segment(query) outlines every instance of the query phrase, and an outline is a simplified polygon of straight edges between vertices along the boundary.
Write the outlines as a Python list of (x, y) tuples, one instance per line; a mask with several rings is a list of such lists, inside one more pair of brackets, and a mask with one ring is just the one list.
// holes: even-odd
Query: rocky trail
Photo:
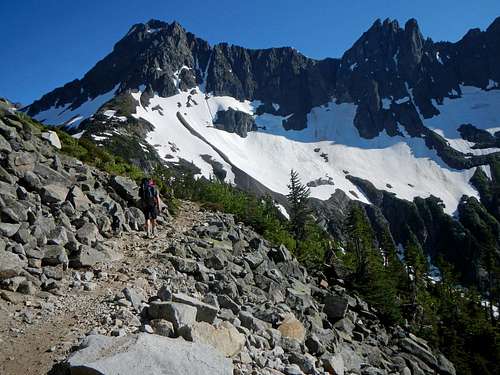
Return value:
[[(140, 232), (125, 232), (115, 239), (117, 248), (122, 250), (123, 259), (83, 273), (80, 277), (89, 279), (90, 289), (68, 287), (60, 296), (52, 295), (41, 298), (3, 291), (0, 305), (0, 374), (22, 374), (31, 375), (47, 373), (54, 364), (66, 358), (72, 347), (86, 334), (92, 331), (105, 333), (106, 318), (113, 314), (114, 306), (109, 304), (109, 297), (120, 293), (126, 287), (144, 288), (151, 291), (150, 283), (154, 284), (155, 278), (154, 270), (158, 265), (155, 255), (162, 250), (177, 233), (182, 233), (203, 220), (203, 214), (193, 202), (182, 202), (177, 216), (161, 227), (156, 238), (147, 240)], [(118, 326), (108, 326), (108, 331), (121, 330)], [(70, 279), (74, 271), (66, 270)]]

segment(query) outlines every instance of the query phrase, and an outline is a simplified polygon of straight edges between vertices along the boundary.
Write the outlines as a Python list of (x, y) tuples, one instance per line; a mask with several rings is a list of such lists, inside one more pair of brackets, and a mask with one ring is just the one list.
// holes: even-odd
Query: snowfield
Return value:
[(500, 148), (478, 149), (472, 149), (473, 143), (462, 139), (457, 129), (463, 124), (471, 124), (477, 128), (489, 131), (492, 134), (500, 128), (500, 90), (495, 90), (485, 91), (475, 87), (467, 86), (461, 86), (462, 96), (458, 98), (445, 98), (442, 105), (434, 104), (436, 108), (440, 111), (440, 114), (429, 119), (422, 118), (424, 125), (437, 133), (446, 139), (449, 143), (451, 147), (463, 153), (470, 153), (476, 155), (488, 154), (500, 151)]
[[(346, 178), (347, 174), (369, 180), (376, 188), (392, 192), (399, 198), (410, 200), (417, 196), (426, 197), (433, 195), (442, 199), (447, 213), (454, 214), (462, 195), (478, 197), (478, 192), (468, 183), (476, 169), (455, 170), (446, 165), (435, 151), (427, 148), (423, 139), (409, 137), (401, 126), (402, 136), (390, 137), (384, 132), (370, 140), (362, 138), (353, 124), (356, 111), (356, 104), (330, 102), (312, 109), (307, 116), (307, 128), (300, 131), (285, 131), (281, 123), (294, 113), (279, 117), (268, 113), (256, 116), (256, 110), (262, 103), (258, 101), (240, 101), (228, 96), (213, 96), (204, 92), (204, 85), (196, 88), (194, 93), (180, 91), (177, 95), (165, 98), (155, 95), (146, 107), (141, 106), (139, 98), (146, 86), (142, 85), (131, 94), (138, 104), (134, 116), (149, 121), (156, 128), (148, 134), (147, 142), (156, 148), (160, 156), (170, 163), (183, 159), (196, 165), (201, 170), (200, 175), (208, 177), (214, 174), (213, 163), (220, 164), (226, 172), (226, 181), (234, 183), (235, 177), (232, 167), (237, 167), (273, 191), (286, 194), (291, 169), (296, 169), (304, 183), (320, 179), (330, 179), (334, 183), (311, 187), (311, 196), (327, 200), (336, 189), (341, 189), (351, 198), (370, 204), (366, 196)], [(463, 140), (456, 129), (462, 124), (469, 123), (493, 133), (500, 128), (500, 90), (485, 91), (477, 88), (463, 86), (461, 98), (445, 99), (442, 105), (436, 105), (441, 114), (428, 119), (421, 118), (425, 125), (448, 140), (450, 146), (464, 153), (483, 154), (500, 151), (496, 148), (477, 150), (471, 148), (473, 143)], [(87, 101), (73, 111), (68, 104), (39, 113), (35, 118), (48, 124), (76, 126), (84, 119), (91, 116), (114, 95), (118, 85), (107, 93)], [(231, 108), (253, 115), (259, 130), (248, 134), (246, 138), (214, 128), (217, 112)], [(103, 114), (110, 118), (115, 116), (116, 111), (108, 110)], [(480, 166), (490, 178), (491, 172), (488, 166)], [(174, 83), (178, 84), (178, 76), (185, 66), (174, 75)], [(391, 100), (384, 98), (382, 105), (388, 108)], [(104, 140), (106, 135), (95, 135), (94, 140)], [(412, 100), (411, 89), (410, 94), (399, 101)], [(276, 110), (280, 108), (279, 103), (271, 103)]]
[[(286, 117), (264, 114), (255, 117), (259, 131), (249, 132), (246, 138), (214, 128), (214, 117), (218, 110), (235, 109), (254, 115), (260, 102), (241, 102), (231, 97), (206, 97), (198, 87), (194, 95), (184, 92), (168, 98), (154, 96), (146, 108), (138, 104), (136, 116), (151, 122), (156, 129), (148, 135), (148, 142), (156, 146), (161, 156), (169, 155), (168, 161), (177, 161), (181, 158), (192, 162), (200, 168), (203, 175), (208, 176), (213, 175), (213, 167), (200, 156), (205, 154), (222, 164), (227, 173), (227, 181), (234, 182), (234, 175), (230, 165), (235, 165), (273, 191), (286, 194), (290, 170), (296, 169), (305, 183), (320, 178), (332, 177), (334, 184), (311, 187), (311, 196), (327, 200), (336, 189), (344, 190), (351, 198), (370, 203), (364, 194), (345, 177), (347, 173), (370, 181), (379, 189), (393, 192), (400, 198), (411, 200), (417, 196), (426, 197), (433, 195), (441, 198), (445, 204), (447, 213), (453, 214), (462, 195), (478, 196), (477, 192), (468, 182), (476, 169), (460, 171), (449, 168), (437, 155), (435, 151), (428, 149), (422, 139), (398, 136), (391, 137), (384, 133), (372, 140), (362, 139), (353, 124), (356, 108), (354, 104), (336, 104), (332, 102), (312, 109), (308, 116), (308, 127), (300, 131), (285, 131), (281, 123)], [(190, 131), (185, 127), (177, 116), (177, 111), (189, 125)], [(132, 94), (137, 101), (140, 97), (141, 91)], [(172, 143), (179, 147), (174, 153), (171, 147)]]

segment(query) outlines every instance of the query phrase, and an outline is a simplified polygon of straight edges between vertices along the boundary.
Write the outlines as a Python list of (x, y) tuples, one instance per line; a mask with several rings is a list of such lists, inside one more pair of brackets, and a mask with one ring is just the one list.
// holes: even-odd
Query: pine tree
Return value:
[(288, 186), (289, 192), (287, 196), (290, 207), (290, 225), (291, 231), (296, 241), (301, 241), (305, 239), (306, 235), (306, 227), (309, 214), (310, 216), (310, 211), (308, 207), (308, 200), (310, 193), (309, 188), (301, 183), (298, 173), (291, 169), (290, 176), (290, 183)]
[(413, 287), (413, 295), (412, 302), (415, 303), (417, 297), (418, 289), (421, 289), (425, 287), (424, 282), (424, 278), (428, 271), (428, 264), (423, 252), (423, 250), (415, 236), (411, 231), (410, 233), (410, 237), (406, 245), (405, 250), (405, 261), (407, 266), (408, 276)]
[(347, 225), (348, 242), (346, 247), (347, 251), (347, 261), (355, 271), (354, 287), (359, 290), (366, 300), (375, 307), (379, 309), (385, 319), (389, 322), (397, 322), (400, 318), (399, 303), (397, 299), (397, 292), (395, 280), (386, 266), (386, 259), (384, 255), (386, 251), (381, 249), (378, 245), (370, 223), (361, 205), (355, 204), (352, 208), (349, 215)]

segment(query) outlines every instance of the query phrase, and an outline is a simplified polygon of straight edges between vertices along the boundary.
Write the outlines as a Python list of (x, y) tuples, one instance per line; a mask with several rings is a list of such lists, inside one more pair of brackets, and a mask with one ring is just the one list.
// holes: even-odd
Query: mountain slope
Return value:
[[(156, 162), (187, 165), (199, 175), (216, 177), (261, 194), (270, 194), (283, 205), (290, 169), (296, 169), (311, 189), (311, 196), (320, 200), (318, 212), (330, 212), (324, 220), (331, 233), (338, 233), (345, 214), (330, 206), (333, 201), (360, 200), (390, 227), (395, 244), (405, 245), (409, 237), (416, 236), (431, 256), (443, 251), (455, 263), (462, 258), (460, 271), (474, 279), (480, 272), (463, 263), (463, 259), (479, 260), (482, 256), (473, 232), (451, 229), (457, 221), (440, 219), (428, 224), (418, 202), (422, 199), (437, 210), (458, 218), (463, 196), (482, 200), (493, 216), (498, 209), (491, 191), (495, 191), (497, 155), (500, 151), (500, 96), (499, 83), (500, 17), (484, 31), (470, 30), (458, 43), (434, 42), (423, 37), (415, 20), (410, 20), (401, 28), (395, 20), (376, 21), (340, 59), (313, 60), (290, 48), (252, 50), (222, 43), (213, 46), (183, 29), (178, 23), (169, 24), (155, 20), (133, 26), (112, 51), (83, 77), (47, 94), (26, 108), (27, 113), (46, 124), (63, 125), (77, 137), (88, 138), (144, 168), (152, 168)], [(472, 249), (453, 249), (435, 236), (442, 232), (450, 233), (454, 243), (460, 243), (458, 233), (465, 233)]]

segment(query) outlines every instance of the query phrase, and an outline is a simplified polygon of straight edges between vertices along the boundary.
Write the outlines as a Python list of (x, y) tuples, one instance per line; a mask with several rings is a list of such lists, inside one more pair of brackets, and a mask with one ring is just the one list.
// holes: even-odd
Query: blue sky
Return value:
[(0, 24), (1, 45), (0, 50), (0, 96), (27, 104), (54, 88), (74, 79), (79, 78), (110, 51), (115, 43), (125, 34), (132, 24), (146, 21), (153, 18), (169, 21), (177, 20), (188, 30), (213, 44), (223, 41), (252, 48), (263, 48), (275, 46), (293, 46), (306, 55), (314, 58), (339, 57), (378, 18), (395, 18), (402, 24), (411, 17), (417, 18), (424, 35), (437, 40), (457, 41), (469, 28), (478, 27), (484, 30), (500, 13), (500, 0), (421, 0), (414, 2), (399, 0), (262, 0), (242, 1), (214, 0), (148, 0), (20, 0), (0, 2), (0, 13), (2, 20)]

